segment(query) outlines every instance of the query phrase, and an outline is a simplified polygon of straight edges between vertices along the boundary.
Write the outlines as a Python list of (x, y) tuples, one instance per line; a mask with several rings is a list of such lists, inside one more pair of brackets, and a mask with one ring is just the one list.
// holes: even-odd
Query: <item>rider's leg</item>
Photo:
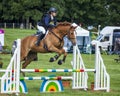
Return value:
[(37, 24), (38, 31), (39, 29), (38, 34), (38, 39), (36, 43), (36, 46), (39, 46), (40, 42), (44, 37), (46, 32), (45, 28), (42, 26), (38, 26)]
[(41, 40), (43, 39), (44, 35), (41, 31), (38, 36), (38, 37), (37, 41), (35, 45), (38, 46), (39, 46)]

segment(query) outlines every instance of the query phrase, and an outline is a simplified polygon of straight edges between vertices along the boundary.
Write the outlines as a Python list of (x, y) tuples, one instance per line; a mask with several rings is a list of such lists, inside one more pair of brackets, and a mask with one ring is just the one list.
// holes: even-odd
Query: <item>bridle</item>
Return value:
[[(60, 42), (63, 41), (63, 37), (62, 39), (58, 36), (51, 30), (49, 30), (54, 36), (58, 38)], [(70, 33), (70, 32), (71, 26), (67, 33), (71, 34)], [(56, 29), (59, 31), (60, 31), (57, 27)], [(71, 39), (76, 39), (74, 38), (68, 38)], [(73, 31), (76, 32), (76, 31), (77, 30)]]
[[(74, 31), (74, 34), (77, 33), (75, 29)], [(71, 38), (67, 37), (70, 39), (77, 39), (75, 38)], [(70, 28), (68, 33), (71, 34), (70, 30)]]
[[(57, 35), (51, 30), (49, 30), (59, 41), (60, 42), (60, 46), (61, 46), (63, 39), (64, 36), (61, 38)], [(70, 26), (69, 30), (68, 30), (66, 35), (71, 34), (70, 31), (71, 27)], [(69, 38), (68, 36), (68, 39), (77, 39), (75, 38)], [(56, 29), (59, 31), (60, 31), (57, 27)], [(75, 30), (74, 32), (76, 32)]]

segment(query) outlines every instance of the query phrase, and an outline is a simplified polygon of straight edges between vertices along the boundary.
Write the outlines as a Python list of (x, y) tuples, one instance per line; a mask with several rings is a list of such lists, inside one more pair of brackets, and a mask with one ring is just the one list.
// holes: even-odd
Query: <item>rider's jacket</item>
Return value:
[(56, 27), (56, 22), (57, 22), (56, 18), (51, 16), (50, 14), (44, 14), (42, 17), (41, 21), (39, 22), (38, 23), (39, 26), (43, 26), (46, 30), (50, 28), (50, 29), (54, 27), (55, 25)]

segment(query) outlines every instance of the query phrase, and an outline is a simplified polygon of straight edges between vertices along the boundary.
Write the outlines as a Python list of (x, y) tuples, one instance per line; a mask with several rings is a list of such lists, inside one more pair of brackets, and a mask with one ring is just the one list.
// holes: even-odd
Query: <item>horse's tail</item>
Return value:
[(12, 56), (14, 54), (15, 50), (17, 47), (17, 40), (14, 40), (12, 45), (11, 54)]

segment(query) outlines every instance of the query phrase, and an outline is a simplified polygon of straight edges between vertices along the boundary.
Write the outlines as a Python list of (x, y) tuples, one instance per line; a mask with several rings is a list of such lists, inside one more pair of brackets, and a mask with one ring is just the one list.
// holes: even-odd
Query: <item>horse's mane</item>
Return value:
[(59, 22), (56, 27), (63, 26), (70, 26), (71, 24), (71, 23), (64, 21), (66, 22)]

